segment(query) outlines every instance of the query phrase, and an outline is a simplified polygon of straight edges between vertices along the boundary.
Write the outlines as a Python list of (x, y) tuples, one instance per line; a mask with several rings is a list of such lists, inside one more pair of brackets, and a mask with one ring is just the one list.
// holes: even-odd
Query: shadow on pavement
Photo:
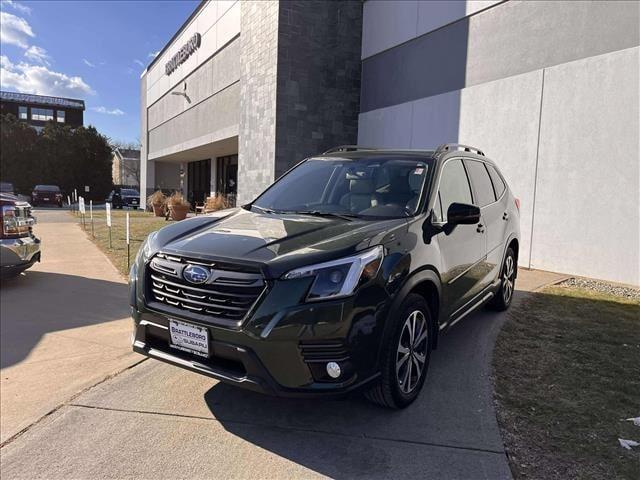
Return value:
[(22, 361), (45, 334), (53, 332), (122, 319), (129, 316), (128, 289), (126, 284), (106, 281), (77, 276), (29, 270), (13, 279), (2, 280), (0, 292), (0, 368), (5, 368)]
[[(491, 356), (497, 335), (506, 317), (504, 313), (482, 310), (457, 324), (446, 334), (441, 337), (438, 349), (434, 352), (424, 389), (414, 404), (402, 411), (388, 410), (369, 403), (359, 393), (340, 400), (304, 400), (275, 398), (239, 389), (219, 383), (206, 392), (204, 399), (209, 409), (226, 430), (262, 448), (330, 477), (350, 477), (374, 473), (384, 476), (386, 451), (371, 451), (375, 442), (367, 442), (364, 450), (361, 442), (357, 446), (352, 443), (364, 439), (390, 440), (432, 447), (443, 453), (442, 447), (486, 455), (504, 455), (504, 448), (494, 413), (491, 382)], [(317, 433), (330, 434), (334, 437), (318, 436)], [(306, 432), (305, 437), (293, 432)], [(393, 476), (393, 472), (386, 472), (386, 476)]]

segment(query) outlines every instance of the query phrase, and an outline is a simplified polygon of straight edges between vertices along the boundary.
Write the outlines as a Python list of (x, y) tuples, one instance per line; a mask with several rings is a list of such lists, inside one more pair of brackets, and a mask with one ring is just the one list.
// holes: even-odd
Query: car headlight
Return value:
[(141, 259), (143, 263), (148, 259), (151, 254), (152, 250), (151, 246), (153, 238), (157, 235), (157, 230), (149, 234), (140, 247), (138, 251), (135, 259), (134, 264), (137, 264)]
[(282, 278), (286, 280), (307, 277), (316, 277), (307, 297), (309, 301), (329, 299), (351, 295), (358, 286), (374, 278), (377, 274), (383, 259), (384, 251), (382, 246), (377, 246), (371, 249), (364, 251), (356, 255), (324, 263), (299, 268), (288, 272)]

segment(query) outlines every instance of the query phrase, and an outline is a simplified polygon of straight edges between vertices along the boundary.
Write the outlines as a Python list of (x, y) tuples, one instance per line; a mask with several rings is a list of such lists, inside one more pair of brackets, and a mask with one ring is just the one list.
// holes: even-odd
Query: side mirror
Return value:
[(481, 214), (479, 207), (473, 205), (461, 203), (452, 203), (447, 210), (447, 224), (453, 225), (472, 224), (479, 223)]

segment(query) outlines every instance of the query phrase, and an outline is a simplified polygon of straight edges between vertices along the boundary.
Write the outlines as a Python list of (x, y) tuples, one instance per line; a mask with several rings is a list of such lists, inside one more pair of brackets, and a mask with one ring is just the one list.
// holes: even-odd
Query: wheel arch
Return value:
[[(431, 268), (426, 267), (407, 278), (395, 297), (389, 310), (389, 316), (399, 308), (402, 303), (409, 294), (414, 293), (421, 295), (428, 304), (433, 321), (433, 327), (432, 338), (434, 339), (432, 345), (434, 349), (437, 347), (438, 340), (440, 319), (439, 320), (441, 301), (441, 282), (439, 274)], [(386, 322), (383, 336), (383, 340), (380, 345), (380, 349), (382, 349), (390, 333), (390, 326), (392, 322)]]

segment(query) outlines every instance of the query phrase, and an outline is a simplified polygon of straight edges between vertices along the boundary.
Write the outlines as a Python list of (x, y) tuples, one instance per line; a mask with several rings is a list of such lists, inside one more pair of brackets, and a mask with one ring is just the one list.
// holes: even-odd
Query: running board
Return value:
[(460, 316), (452, 322), (445, 325), (446, 326), (451, 327), (457, 323), (471, 313), (476, 310), (476, 309), (494, 296), (494, 292), (488, 292), (487, 294)]

